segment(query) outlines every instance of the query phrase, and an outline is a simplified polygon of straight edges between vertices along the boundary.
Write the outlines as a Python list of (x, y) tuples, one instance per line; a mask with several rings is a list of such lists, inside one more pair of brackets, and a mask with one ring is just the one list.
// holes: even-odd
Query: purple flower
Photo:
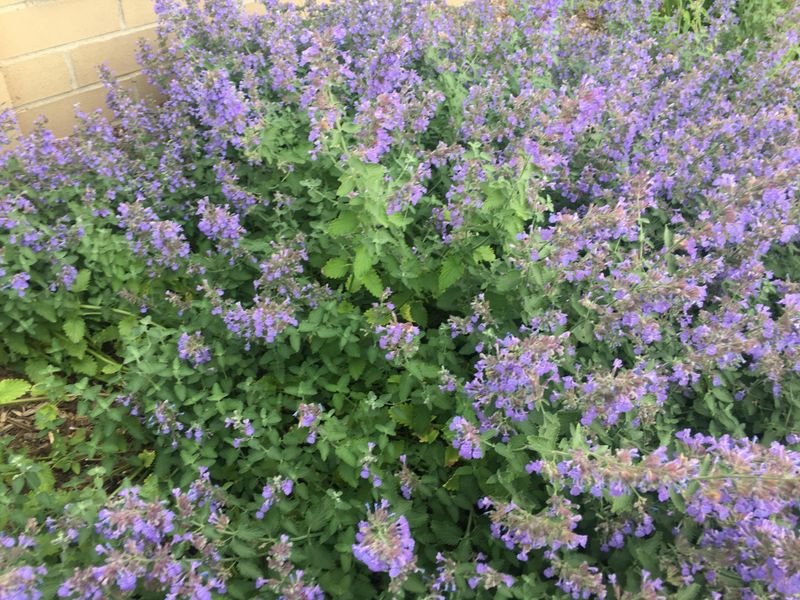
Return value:
[(271, 507), (277, 502), (277, 493), (279, 489), (287, 498), (292, 493), (294, 484), (292, 480), (276, 477), (269, 483), (264, 486), (262, 490), (262, 494), (263, 502), (255, 514), (257, 520), (262, 520)]
[(181, 359), (191, 361), (195, 367), (210, 361), (211, 359), (211, 352), (209, 347), (204, 344), (204, 339), (202, 333), (198, 331), (192, 334), (182, 333), (178, 342), (178, 354)]
[(199, 230), (210, 239), (215, 241), (220, 252), (226, 253), (239, 246), (239, 242), (245, 232), (239, 221), (239, 215), (230, 212), (228, 205), (222, 206), (215, 206), (211, 204), (207, 197), (199, 201), (196, 215), (201, 216), (198, 226)]
[(298, 427), (306, 427), (310, 429), (306, 439), (306, 443), (314, 444), (319, 430), (319, 418), (325, 408), (319, 403), (300, 403), (297, 410), (294, 414), (298, 419)]
[(392, 579), (404, 579), (414, 570), (416, 562), (414, 551), (415, 542), (411, 535), (406, 518), (402, 516), (397, 516), (389, 510), (389, 501), (383, 500), (368, 512), (367, 521), (360, 521), (356, 538), (356, 543), (352, 546), (354, 557), (364, 563), (373, 572), (387, 572)]
[(24, 297), (26, 292), (24, 291), (29, 288), (29, 284), (30, 276), (27, 272), (20, 272), (11, 277), (10, 287), (18, 292), (19, 297)]
[(452, 421), (449, 427), (450, 430), (455, 432), (455, 436), (453, 440), (453, 447), (459, 450), (459, 455), (466, 460), (482, 458), (483, 453), (479, 431), (474, 425), (462, 417), (456, 416)]

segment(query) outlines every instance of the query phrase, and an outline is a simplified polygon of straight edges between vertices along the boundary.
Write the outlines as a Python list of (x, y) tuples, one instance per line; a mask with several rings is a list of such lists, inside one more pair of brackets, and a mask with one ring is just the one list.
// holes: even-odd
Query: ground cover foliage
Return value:
[(248, 16), (234, 0), (158, 1), (159, 42), (142, 50), (141, 62), (164, 98), (158, 106), (136, 101), (105, 72), (111, 118), (86, 114), (72, 138), (56, 139), (44, 128), (0, 150), (0, 324), (1, 404), (37, 403), (35, 426), (43, 443), (34, 454), (7, 438), (0, 447), (0, 598), (640, 598), (796, 598), (800, 593), (800, 346), (800, 236), (799, 11), (773, 2), (477, 1), (457, 8), (430, 1), (360, 0), (300, 7), (267, 1), (267, 16)]

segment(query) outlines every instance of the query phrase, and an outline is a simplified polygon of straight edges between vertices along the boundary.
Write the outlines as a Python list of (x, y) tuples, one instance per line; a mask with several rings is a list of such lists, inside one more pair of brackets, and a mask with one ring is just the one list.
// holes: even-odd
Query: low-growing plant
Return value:
[(55, 440), (48, 459), (35, 460), (11, 444), (3, 449), (0, 598), (322, 598), (790, 598), (800, 594), (800, 438), (800, 267), (798, 10), (758, 14), (764, 34), (743, 38), (732, 1), (672, 9), (657, 2), (478, 1), (457, 7), (427, 0), (377, 0), (296, 6), (265, 0), (266, 15), (250, 15), (234, 0), (158, 0), (158, 41), (141, 47), (140, 60), (162, 101), (139, 101), (104, 70), (112, 119), (84, 114), (73, 136), (57, 140), (43, 126), (0, 151), (0, 326), (0, 364), (15, 374), (0, 386), (0, 403), (43, 400), (40, 433), (62, 440), (57, 408), (67, 402), (89, 423), (72, 449)]

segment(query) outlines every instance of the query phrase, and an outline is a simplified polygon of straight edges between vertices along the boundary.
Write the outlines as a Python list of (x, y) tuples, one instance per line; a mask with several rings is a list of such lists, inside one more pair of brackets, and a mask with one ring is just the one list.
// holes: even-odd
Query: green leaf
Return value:
[(674, 240), (674, 236), (669, 226), (670, 225), (665, 225), (663, 234), (663, 238), (664, 248), (668, 250), (671, 248)]
[(372, 266), (373, 262), (373, 259), (369, 250), (367, 247), (362, 245), (357, 249), (353, 265), (353, 271), (355, 276), (360, 279), (367, 273)]
[(335, 237), (342, 236), (352, 233), (357, 228), (358, 220), (355, 214), (351, 212), (344, 212), (335, 219), (329, 223), (327, 230), (328, 234)]
[(18, 379), (4, 379), (0, 381), (0, 405), (10, 403), (15, 401), (26, 394), (32, 387), (30, 383), (26, 381)]
[(85, 333), (85, 322), (79, 317), (75, 317), (65, 321), (63, 327), (65, 333), (70, 341), (77, 343), (81, 341)]
[(91, 357), (87, 356), (83, 356), (83, 357), (72, 362), (73, 367), (76, 372), (84, 374), (90, 376), (90, 377), (96, 375), (97, 371), (97, 364)]
[(521, 278), (520, 271), (516, 269), (504, 274), (499, 277), (496, 282), (496, 287), (498, 292), (504, 292), (509, 291), (518, 287)]
[(371, 294), (377, 298), (380, 298), (384, 290), (384, 286), (380, 278), (374, 269), (369, 269), (366, 274), (362, 277), (360, 279), (364, 286)]
[(34, 305), (35, 312), (50, 322), (55, 323), (57, 319), (55, 311), (52, 305), (48, 303), (38, 302)]
[(343, 257), (335, 257), (328, 260), (322, 269), (322, 274), (329, 278), (336, 279), (343, 278), (346, 274), (348, 270), (348, 262)]
[(252, 558), (258, 556), (258, 553), (253, 549), (252, 545), (243, 543), (234, 538), (229, 541), (229, 546), (235, 555), (244, 558)]
[(353, 358), (348, 363), (348, 371), (353, 379), (359, 379), (363, 372), (367, 364), (365, 360), (358, 358)]
[(438, 519), (431, 520), (431, 528), (436, 535), (437, 539), (448, 545), (455, 545), (463, 539), (464, 533), (462, 529), (458, 527), (453, 523)]
[(693, 600), (698, 597), (698, 595), (701, 591), (701, 586), (697, 583), (692, 583), (691, 585), (684, 587), (677, 592), (675, 596), (676, 600)]
[(496, 258), (495, 254), (493, 250), (490, 246), (480, 246), (473, 251), (473, 259), (476, 263), (481, 261), (486, 262), (493, 262)]
[(122, 366), (117, 363), (105, 363), (101, 370), (105, 374), (112, 374), (116, 373), (120, 371)]
[(138, 324), (138, 320), (133, 317), (126, 317), (119, 322), (118, 328), (121, 336), (126, 337), (130, 335)]
[(237, 563), (237, 569), (240, 575), (246, 578), (255, 580), (263, 576), (264, 570), (258, 566), (256, 562), (245, 560), (239, 560)]
[(145, 468), (149, 467), (153, 464), (155, 457), (155, 452), (152, 450), (144, 450), (137, 455), (137, 456), (142, 462)]
[(464, 273), (464, 264), (456, 257), (450, 256), (443, 262), (439, 277), (439, 288), (440, 292), (444, 292), (461, 278)]
[(349, 195), (355, 188), (356, 181), (351, 175), (347, 175), (342, 178), (339, 188), (337, 190), (337, 195), (340, 197), (345, 197)]
[(72, 292), (82, 292), (89, 288), (88, 287), (91, 276), (91, 272), (87, 270), (80, 270), (71, 289)]

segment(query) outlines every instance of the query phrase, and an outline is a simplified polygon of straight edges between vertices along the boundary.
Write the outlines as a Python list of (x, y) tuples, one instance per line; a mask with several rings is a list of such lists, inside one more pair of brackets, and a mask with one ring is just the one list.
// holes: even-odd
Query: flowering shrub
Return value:
[[(0, 448), (0, 598), (381, 598), (792, 598), (800, 595), (800, 292), (797, 244), (800, 239), (800, 11), (775, 4), (768, 16), (745, 3), (598, 2), (593, 0), (478, 0), (456, 8), (432, 0), (370, 0), (297, 6), (265, 0), (266, 16), (250, 16), (233, 0), (157, 0), (158, 40), (139, 52), (144, 71), (163, 96), (159, 105), (137, 100), (104, 71), (111, 119), (85, 114), (72, 137), (57, 140), (44, 126), (0, 149), (0, 365), (0, 404), (33, 401), (45, 455), (27, 454), (10, 440)], [(62, 428), (65, 404), (87, 425)]]

